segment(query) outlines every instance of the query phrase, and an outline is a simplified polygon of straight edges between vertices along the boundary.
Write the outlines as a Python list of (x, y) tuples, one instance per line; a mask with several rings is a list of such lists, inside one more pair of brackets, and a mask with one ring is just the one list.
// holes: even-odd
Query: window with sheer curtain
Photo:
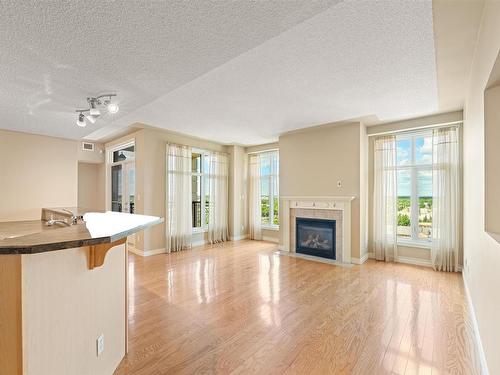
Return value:
[(373, 229), (375, 257), (380, 260), (397, 260), (397, 244), (412, 246), (427, 247), (431, 250), (431, 260), (435, 270), (450, 271), (459, 271), (458, 258), (460, 239), (461, 206), (460, 201), (461, 189), (459, 127), (445, 127), (423, 131), (402, 133), (396, 136), (392, 135), (378, 137), (374, 143), (374, 172)]
[(260, 196), (261, 214), (261, 223), (263, 228), (279, 228), (279, 155), (278, 151), (272, 151), (260, 153), (260, 186), (261, 192)]
[(432, 131), (417, 132), (401, 134), (396, 137), (397, 200), (397, 243), (430, 246), (432, 234), (432, 211), (433, 207), (432, 186), (432, 172), (433, 168), (432, 147)]

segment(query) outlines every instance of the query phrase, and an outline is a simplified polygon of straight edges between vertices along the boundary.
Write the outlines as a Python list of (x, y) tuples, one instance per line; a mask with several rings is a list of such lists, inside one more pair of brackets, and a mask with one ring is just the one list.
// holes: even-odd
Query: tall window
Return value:
[(424, 243), (431, 241), (432, 223), (432, 132), (419, 132), (418, 133), (406, 134), (396, 137), (397, 155), (397, 192), (398, 196), (397, 219), (397, 231), (398, 241), (403, 242), (408, 241)]
[(209, 216), (209, 203), (208, 180), (208, 152), (201, 150), (193, 149), (192, 154), (192, 227), (196, 230), (203, 230), (207, 228)]
[(277, 228), (279, 225), (279, 155), (278, 151), (264, 152), (260, 155), (261, 193), (261, 222), (263, 227)]

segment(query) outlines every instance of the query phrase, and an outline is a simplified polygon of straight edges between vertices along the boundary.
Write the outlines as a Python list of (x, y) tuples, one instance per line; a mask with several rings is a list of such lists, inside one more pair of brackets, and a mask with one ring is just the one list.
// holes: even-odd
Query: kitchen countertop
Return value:
[[(69, 208), (69, 210), (83, 216), (84, 221), (70, 226), (64, 226), (56, 224), (47, 227), (47, 221), (39, 220), (0, 222), (0, 255), (11, 254), (32, 254), (65, 249), (113, 242), (152, 226), (163, 222), (163, 218), (152, 216), (113, 212), (92, 212), (79, 208)], [(46, 209), (55, 212), (61, 209)]]

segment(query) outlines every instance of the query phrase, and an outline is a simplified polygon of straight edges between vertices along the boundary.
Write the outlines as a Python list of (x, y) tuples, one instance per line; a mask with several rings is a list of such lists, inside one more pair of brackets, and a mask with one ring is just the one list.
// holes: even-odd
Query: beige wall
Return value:
[(99, 164), (79, 162), (78, 165), (78, 207), (99, 210), (105, 210), (104, 191), (104, 163)]
[[(494, 65), (500, 50), (500, 2), (487, 1), (484, 10), (482, 23), (471, 70), (470, 85), (467, 93), (464, 114), (463, 146), (464, 164), (464, 276), (470, 292), (489, 369), (489, 374), (500, 374), (500, 357), (498, 353), (498, 339), (500, 335), (500, 322), (498, 315), (500, 308), (500, 294), (496, 288), (500, 283), (500, 244), (485, 232), (485, 206), (489, 203), (484, 201), (485, 196), (484, 151), (485, 134), (484, 117), (484, 91)], [(500, 193), (500, 188), (496, 186), (496, 192)]]
[(229, 234), (231, 239), (239, 239), (244, 238), (247, 234), (247, 193), (247, 171), (248, 159), (244, 148), (240, 146), (228, 146), (228, 151), (230, 156), (229, 179)]
[(359, 233), (360, 239), (360, 258), (367, 257), (368, 255), (368, 191), (369, 187), (368, 174), (368, 164), (369, 160), (368, 151), (368, 143), (367, 128), (362, 123), (360, 126), (360, 184), (359, 205), (360, 229)]
[(89, 143), (94, 143), (94, 150), (92, 151), (87, 150), (83, 150), (82, 145), (83, 141), (77, 141), (76, 144), (78, 161), (88, 163), (98, 163), (96, 164), (102, 163), (105, 161), (104, 145), (100, 143), (92, 142)]
[[(361, 150), (362, 124), (356, 123), (327, 125), (301, 131), (294, 132), (281, 136), (279, 141), (280, 157), (280, 196), (354, 196), (355, 198), (352, 202), (351, 225), (351, 254), (353, 258), (360, 258), (360, 250), (361, 236), (360, 201), (366, 198), (360, 198), (361, 190)], [(342, 186), (337, 188), (337, 181), (341, 181)]]
[(0, 130), (0, 221), (40, 219), (41, 207), (76, 206), (77, 202), (77, 149), (75, 141), (43, 136)]

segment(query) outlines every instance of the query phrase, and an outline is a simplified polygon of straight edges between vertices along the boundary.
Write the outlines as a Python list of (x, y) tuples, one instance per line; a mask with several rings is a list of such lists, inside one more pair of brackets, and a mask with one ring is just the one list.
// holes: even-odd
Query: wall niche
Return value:
[(484, 92), (484, 130), (485, 174), (485, 231), (489, 233), (495, 239), (500, 242), (500, 54), (499, 54), (494, 65)]

